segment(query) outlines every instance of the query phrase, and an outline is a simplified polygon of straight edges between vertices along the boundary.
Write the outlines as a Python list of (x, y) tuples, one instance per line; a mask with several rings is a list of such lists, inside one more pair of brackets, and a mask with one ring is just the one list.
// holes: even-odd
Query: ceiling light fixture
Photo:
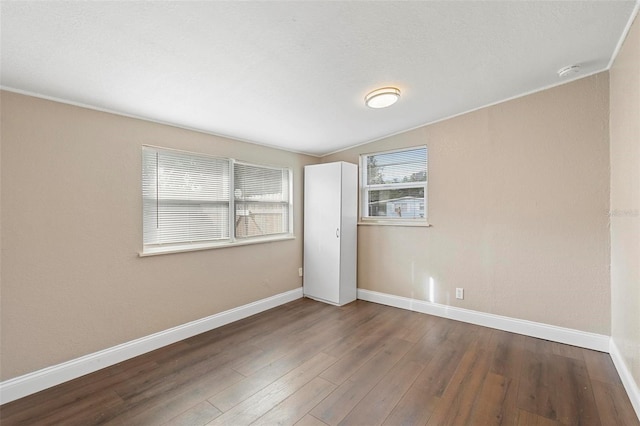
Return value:
[(558, 70), (558, 76), (562, 78), (570, 76), (579, 72), (581, 66), (577, 65), (569, 65)]
[(400, 90), (396, 88), (392, 87), (385, 87), (373, 91), (369, 93), (365, 96), (365, 103), (368, 107), (373, 108), (383, 108), (388, 107), (392, 105), (399, 99), (400, 95)]

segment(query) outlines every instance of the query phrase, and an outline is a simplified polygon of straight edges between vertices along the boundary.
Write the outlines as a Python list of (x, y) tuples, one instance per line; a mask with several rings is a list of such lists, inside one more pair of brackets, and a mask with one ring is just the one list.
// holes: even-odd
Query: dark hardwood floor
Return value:
[(308, 425), (600, 425), (640, 425), (608, 354), (602, 353), (361, 301), (338, 308), (304, 298), (16, 401), (0, 407), (1, 425), (91, 425), (95, 424), (126, 425), (266, 425), (285, 424)]

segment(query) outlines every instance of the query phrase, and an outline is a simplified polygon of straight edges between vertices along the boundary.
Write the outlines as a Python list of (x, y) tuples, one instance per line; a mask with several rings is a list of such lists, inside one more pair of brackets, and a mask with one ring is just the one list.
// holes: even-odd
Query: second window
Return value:
[(362, 155), (360, 167), (361, 173), (361, 221), (414, 222), (426, 222), (427, 214), (427, 150), (426, 146), (414, 148)]

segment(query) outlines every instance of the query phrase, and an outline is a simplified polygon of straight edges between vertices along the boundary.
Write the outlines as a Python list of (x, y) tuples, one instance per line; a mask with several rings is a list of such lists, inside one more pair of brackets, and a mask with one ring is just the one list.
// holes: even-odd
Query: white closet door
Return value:
[(357, 197), (358, 193), (358, 170), (357, 165), (341, 162), (342, 171), (341, 194), (341, 219), (342, 223), (341, 227), (340, 268), (340, 304), (351, 302), (357, 298), (357, 285), (356, 280), (357, 258), (357, 231), (358, 201)]
[(305, 188), (304, 195), (305, 205), (304, 228), (304, 289), (305, 295), (337, 304), (339, 303), (340, 283), (341, 191), (341, 166), (338, 162), (305, 168)]

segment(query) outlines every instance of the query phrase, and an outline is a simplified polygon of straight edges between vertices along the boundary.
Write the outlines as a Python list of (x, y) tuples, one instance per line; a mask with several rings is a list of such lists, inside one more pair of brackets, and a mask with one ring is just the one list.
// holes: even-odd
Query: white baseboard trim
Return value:
[(87, 374), (168, 345), (281, 305), (303, 297), (302, 287), (270, 297), (197, 320), (106, 349), (11, 379), (0, 383), (0, 404), (4, 404)]
[(638, 418), (640, 421), (640, 388), (638, 383), (634, 379), (628, 367), (613, 338), (610, 338), (610, 347), (609, 352), (621, 380)]
[(358, 299), (423, 313), (506, 331), (566, 344), (609, 353), (609, 336), (587, 332), (519, 319), (460, 308), (409, 298), (362, 289), (358, 289)]

